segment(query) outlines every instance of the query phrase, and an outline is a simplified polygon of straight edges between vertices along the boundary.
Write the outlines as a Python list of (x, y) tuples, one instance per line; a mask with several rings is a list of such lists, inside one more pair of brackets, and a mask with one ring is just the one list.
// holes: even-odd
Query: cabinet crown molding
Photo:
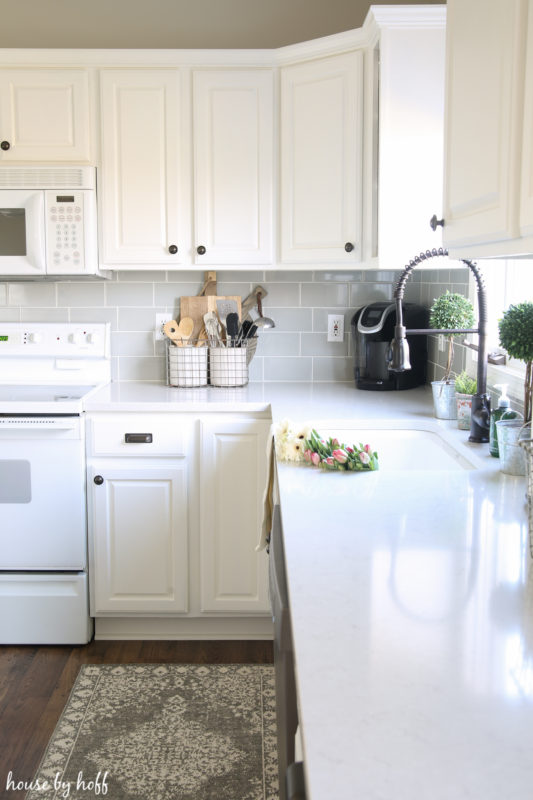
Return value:
[(410, 28), (443, 27), (446, 23), (446, 5), (422, 5), (388, 6), (371, 5), (364, 22), (363, 29), (369, 28), (374, 24), (381, 28), (401, 28), (406, 27)]

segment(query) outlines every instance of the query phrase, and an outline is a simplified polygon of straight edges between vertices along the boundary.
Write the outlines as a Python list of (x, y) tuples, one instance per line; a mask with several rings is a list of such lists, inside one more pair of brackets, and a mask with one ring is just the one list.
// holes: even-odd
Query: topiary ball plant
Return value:
[(524, 383), (524, 418), (527, 423), (532, 419), (533, 371), (532, 367), (533, 359), (533, 302), (524, 302), (516, 305), (510, 305), (503, 315), (502, 319), (498, 322), (500, 344), (507, 352), (510, 357), (516, 359), (524, 361), (526, 365), (526, 371)]
[[(469, 299), (458, 293), (452, 293), (448, 291), (435, 300), (430, 310), (429, 326), (433, 329), (465, 329), (473, 327), (475, 320), (473, 306)], [(449, 383), (453, 360), (454, 342), (454, 336), (463, 334), (446, 334), (448, 345), (447, 362), (443, 380)]]

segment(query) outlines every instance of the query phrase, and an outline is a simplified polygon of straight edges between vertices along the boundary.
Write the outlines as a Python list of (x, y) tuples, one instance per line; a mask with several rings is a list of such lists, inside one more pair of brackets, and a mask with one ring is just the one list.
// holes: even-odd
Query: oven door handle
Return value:
[(52, 433), (56, 431), (65, 430), (75, 430), (79, 428), (80, 422), (79, 416), (62, 417), (55, 417), (51, 416), (45, 417), (37, 417), (33, 416), (25, 417), (21, 415), (12, 417), (6, 416), (0, 416), (0, 432), (6, 430), (37, 431), (47, 431)]
[(125, 433), (125, 443), (153, 443), (153, 437), (151, 433)]

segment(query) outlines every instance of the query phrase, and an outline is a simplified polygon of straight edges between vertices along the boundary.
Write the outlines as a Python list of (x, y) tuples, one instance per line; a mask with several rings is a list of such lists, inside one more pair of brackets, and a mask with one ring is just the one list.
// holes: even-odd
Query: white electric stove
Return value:
[(0, 644), (80, 644), (90, 640), (93, 630), (88, 598), (85, 464), (83, 400), (110, 380), (109, 325), (104, 323), (0, 323)]

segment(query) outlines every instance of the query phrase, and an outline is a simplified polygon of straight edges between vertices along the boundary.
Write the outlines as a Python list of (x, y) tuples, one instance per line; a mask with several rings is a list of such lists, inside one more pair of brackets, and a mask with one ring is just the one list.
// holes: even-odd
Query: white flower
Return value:
[(275, 427), (275, 438), (286, 436), (291, 428), (291, 424), (290, 420), (286, 419), (279, 423)]
[(284, 456), (283, 460), (290, 461), (299, 461), (304, 460), (303, 453), (304, 449), (303, 444), (303, 440), (297, 439), (299, 438), (290, 437), (285, 443), (283, 451)]

